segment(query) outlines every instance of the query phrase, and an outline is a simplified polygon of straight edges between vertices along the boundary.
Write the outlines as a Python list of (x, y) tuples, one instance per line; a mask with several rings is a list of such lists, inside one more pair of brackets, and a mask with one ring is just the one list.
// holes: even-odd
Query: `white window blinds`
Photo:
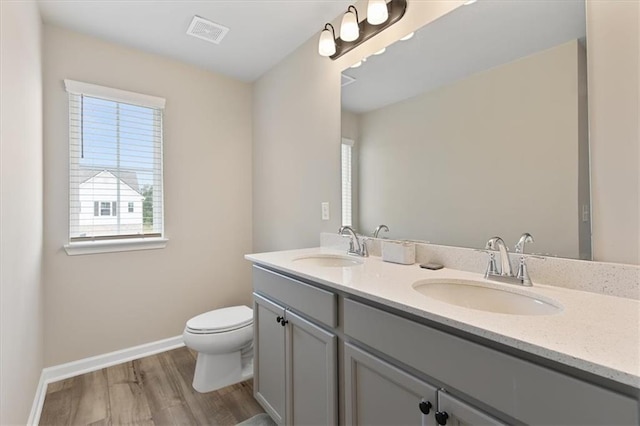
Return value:
[(343, 139), (341, 146), (341, 182), (342, 204), (342, 226), (352, 226), (352, 165), (353, 147), (354, 141), (347, 139)]
[(68, 80), (64, 81), (69, 94), (70, 174), (69, 200), (70, 242), (78, 241), (151, 237), (163, 237), (162, 119), (165, 100), (160, 98)]

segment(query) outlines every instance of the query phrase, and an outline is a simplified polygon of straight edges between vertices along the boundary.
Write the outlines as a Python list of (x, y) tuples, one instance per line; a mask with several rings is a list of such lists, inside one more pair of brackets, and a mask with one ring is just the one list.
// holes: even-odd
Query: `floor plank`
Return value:
[(70, 423), (71, 406), (72, 392), (70, 388), (65, 389), (60, 389), (52, 392), (48, 392), (45, 398), (39, 424), (48, 426), (51, 425), (65, 425)]
[(89, 373), (77, 377), (76, 385), (71, 388), (71, 411), (69, 421), (71, 425), (79, 425), (95, 423), (109, 418), (109, 402), (107, 381), (105, 369)]
[(111, 409), (111, 422), (116, 425), (133, 424), (143, 424), (152, 422), (151, 412), (140, 380), (139, 369), (139, 363), (137, 360), (129, 363), (120, 364), (107, 369), (107, 377), (109, 388), (109, 401)]
[(236, 384), (217, 391), (202, 394), (195, 391), (191, 385), (197, 354), (186, 347), (129, 362), (58, 382), (49, 384), (40, 421), (40, 425), (87, 425), (102, 426), (135, 425), (153, 426), (168, 425), (234, 425), (264, 411), (254, 399), (251, 381)]

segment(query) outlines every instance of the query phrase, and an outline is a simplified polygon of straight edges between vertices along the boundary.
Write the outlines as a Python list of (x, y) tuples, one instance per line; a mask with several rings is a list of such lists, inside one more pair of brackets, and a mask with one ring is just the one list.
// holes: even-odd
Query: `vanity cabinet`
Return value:
[(278, 424), (284, 424), (286, 406), (285, 401), (286, 366), (285, 353), (285, 332), (282, 327), (280, 319), (284, 317), (284, 308), (266, 299), (254, 294), (254, 396), (263, 407)]
[(434, 415), (437, 424), (442, 425), (458, 426), (471, 425), (505, 425), (489, 415), (449, 394), (444, 389), (439, 389), (437, 399), (437, 410)]
[[(640, 404), (631, 391), (611, 390), (596, 378), (592, 382), (587, 374), (579, 378), (569, 374), (560, 366), (537, 362), (479, 338), (470, 338), (452, 329), (445, 329), (407, 313), (394, 311), (347, 293), (337, 294), (310, 280), (303, 281), (254, 265), (255, 366), (254, 389), (256, 398), (279, 424), (308, 424), (387, 425), (546, 424), (569, 425), (625, 425), (640, 424)], [(338, 395), (342, 416), (338, 419)], [(340, 358), (337, 353), (338, 342), (341, 348)]]
[(528, 424), (589, 425), (627, 425), (638, 424), (640, 420), (639, 405), (636, 399), (576, 378), (555, 370), (460, 337), (357, 301), (346, 298), (344, 302), (343, 324), (345, 335), (361, 344), (393, 359), (400, 366), (406, 366), (431, 378), (439, 383), (437, 411), (447, 411), (452, 422), (494, 424), (499, 424), (497, 420), (489, 421), (492, 417), (457, 400), (454, 396), (469, 395), (490, 409), (497, 416)]
[(345, 423), (349, 425), (420, 425), (424, 426), (439, 425), (461, 426), (466, 425), (493, 425), (500, 426), (504, 424), (489, 415), (449, 394), (443, 389), (439, 389), (434, 385), (426, 382), (379, 358), (372, 354), (349, 343), (345, 343), (344, 356), (345, 388)]
[(345, 423), (349, 425), (436, 425), (435, 418), (437, 391), (435, 387), (350, 344), (346, 342), (344, 350), (345, 416)]
[[(336, 296), (322, 290), (311, 288), (311, 293), (305, 293), (306, 297), (312, 294), (312, 300), (300, 298), (296, 291), (291, 292), (285, 291), (291, 283), (289, 278), (261, 269), (254, 269), (254, 289), (259, 292), (254, 292), (254, 327), (255, 331), (254, 346), (254, 396), (278, 424), (291, 425), (329, 425), (338, 423), (337, 384), (337, 336), (320, 321), (314, 321), (296, 312), (299, 300), (304, 306), (310, 301), (316, 306), (328, 303), (327, 310), (335, 312)], [(332, 322), (326, 311), (321, 309), (318, 315)], [(282, 299), (287, 299), (292, 305), (283, 303)]]

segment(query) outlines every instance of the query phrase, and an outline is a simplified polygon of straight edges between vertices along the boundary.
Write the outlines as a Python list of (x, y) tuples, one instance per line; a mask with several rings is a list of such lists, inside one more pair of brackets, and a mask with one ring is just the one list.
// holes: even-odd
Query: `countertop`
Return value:
[[(314, 248), (245, 255), (246, 259), (258, 264), (314, 281), (329, 287), (442, 324), (599, 376), (640, 389), (640, 301), (546, 285), (524, 287), (485, 280), (482, 274), (444, 268), (437, 271), (423, 269), (416, 265), (401, 265), (385, 262), (379, 257), (356, 258), (365, 261), (359, 265), (344, 267), (323, 267), (295, 260), (302, 257), (320, 254), (346, 255), (343, 251), (325, 248)], [(412, 286), (417, 281), (426, 279), (474, 280), (483, 282), (491, 287), (535, 296), (544, 301), (550, 299), (562, 305), (562, 312), (550, 315), (518, 315), (494, 313), (457, 306), (430, 298), (415, 291)]]

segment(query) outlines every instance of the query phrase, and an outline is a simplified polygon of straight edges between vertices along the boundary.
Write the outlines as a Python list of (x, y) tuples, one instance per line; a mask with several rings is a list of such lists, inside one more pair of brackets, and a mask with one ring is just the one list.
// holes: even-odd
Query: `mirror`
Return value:
[(342, 104), (343, 164), (343, 222), (368, 235), (380, 224), (387, 224), (391, 231), (383, 235), (390, 238), (420, 240), (436, 244), (482, 248), (490, 237), (501, 236), (511, 248), (523, 232), (532, 233), (536, 242), (528, 246), (526, 252), (572, 258), (591, 259), (585, 5), (583, 0), (543, 1), (480, 0), (457, 9), (418, 30), (412, 38), (389, 45), (384, 53), (370, 56), (359, 66), (343, 70)]

